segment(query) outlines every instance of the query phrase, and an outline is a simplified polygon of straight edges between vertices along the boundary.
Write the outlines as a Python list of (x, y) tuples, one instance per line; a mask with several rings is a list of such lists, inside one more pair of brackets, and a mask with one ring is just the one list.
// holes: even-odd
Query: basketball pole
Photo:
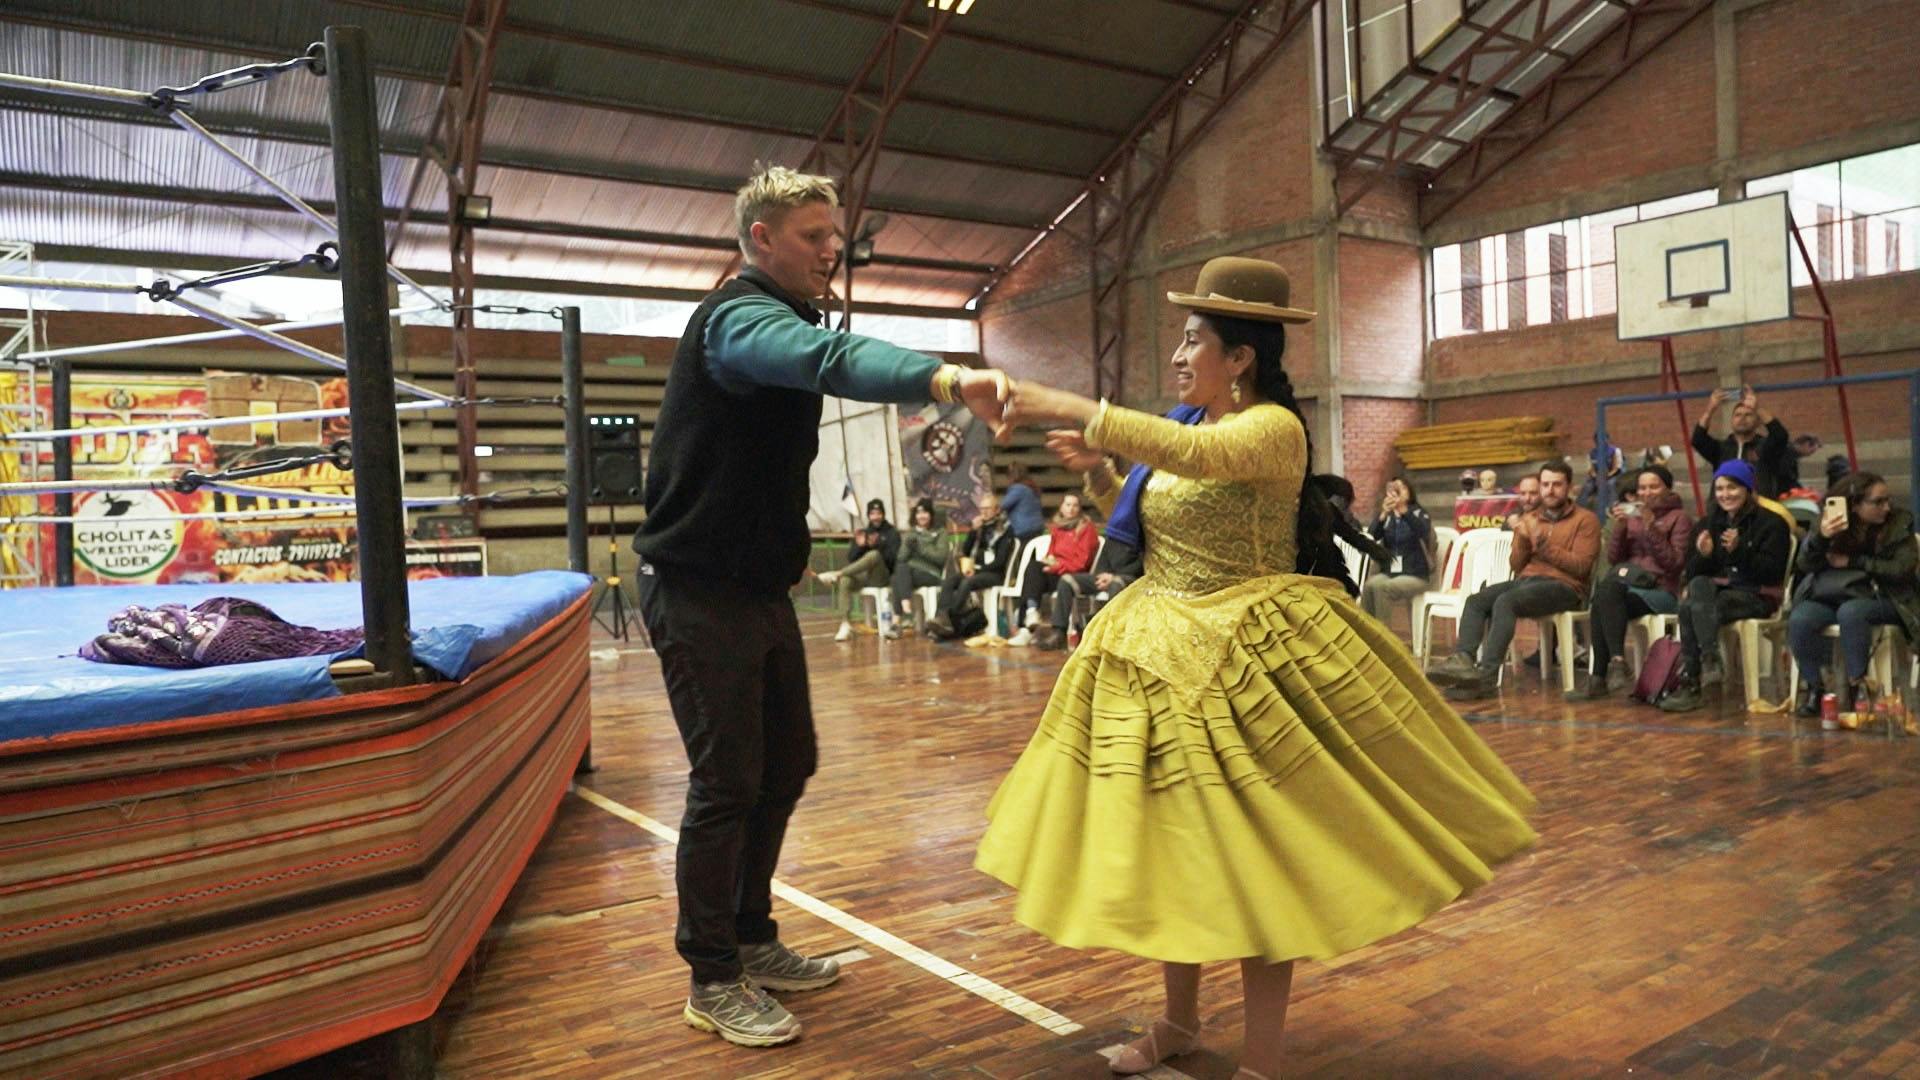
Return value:
[[(1828, 378), (1841, 378), (1844, 374), (1841, 368), (1834, 315), (1796, 220), (1789, 210), (1788, 223), (1822, 312), (1820, 316), (1793, 316), (1798, 319), (1812, 319), (1822, 322), (1823, 347), (1825, 373)], [(1850, 470), (1858, 471), (1859, 464), (1845, 383), (1836, 386)]]
[[(1680, 422), (1682, 443), (1684, 449), (1696, 507), (1705, 508), (1700, 480), (1697, 455), (1692, 449), (1691, 428), (1687, 421), (1685, 406), (1683, 400), (1675, 399), (1676, 414)], [(1677, 364), (1671, 336), (1660, 338), (1661, 352), (1661, 393), (1679, 393), (1683, 391), (1677, 369)]]

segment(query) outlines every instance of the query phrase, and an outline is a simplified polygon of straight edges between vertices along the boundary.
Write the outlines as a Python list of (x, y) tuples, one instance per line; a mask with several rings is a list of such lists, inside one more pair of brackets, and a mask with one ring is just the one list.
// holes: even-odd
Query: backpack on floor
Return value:
[(1661, 637), (1651, 644), (1630, 696), (1634, 700), (1656, 705), (1662, 698), (1676, 689), (1680, 681), (1682, 666), (1682, 652), (1679, 642), (1667, 637)]

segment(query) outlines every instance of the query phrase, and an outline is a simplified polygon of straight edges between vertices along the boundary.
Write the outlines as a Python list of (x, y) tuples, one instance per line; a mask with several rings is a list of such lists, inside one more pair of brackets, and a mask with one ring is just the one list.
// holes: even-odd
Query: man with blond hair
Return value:
[(759, 171), (737, 193), (735, 210), (744, 270), (703, 300), (690, 318), (675, 355), (653, 436), (645, 492), (646, 517), (637, 534), (641, 611), (661, 663), (671, 707), (691, 764), (677, 856), (678, 950), (692, 969), (692, 988), (682, 1016), (690, 1024), (741, 1045), (771, 1046), (798, 1038), (801, 1024), (765, 992), (819, 989), (839, 978), (835, 961), (804, 957), (781, 943), (771, 912), (770, 884), (790, 816), (818, 759), (802, 641), (789, 594), (809, 562), (809, 476), (825, 394), (871, 402), (963, 402), (984, 421), (999, 424), (1006, 380), (997, 372), (966, 369), (871, 338), (827, 331), (812, 300), (825, 294), (843, 244), (834, 220), (837, 199), (831, 180), (776, 166)]

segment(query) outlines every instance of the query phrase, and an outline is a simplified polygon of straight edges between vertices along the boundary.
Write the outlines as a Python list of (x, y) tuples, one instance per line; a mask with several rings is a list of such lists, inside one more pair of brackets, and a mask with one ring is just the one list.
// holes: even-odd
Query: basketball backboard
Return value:
[(1620, 340), (1638, 340), (1780, 320), (1792, 316), (1789, 253), (1789, 212), (1785, 192), (1616, 227), (1614, 235), (1617, 267), (1617, 335)]

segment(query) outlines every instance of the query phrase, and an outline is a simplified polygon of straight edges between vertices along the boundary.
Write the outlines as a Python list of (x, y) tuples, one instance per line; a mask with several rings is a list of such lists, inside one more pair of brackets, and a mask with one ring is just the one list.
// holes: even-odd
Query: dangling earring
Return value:
[(1236, 379), (1231, 383), (1230, 394), (1232, 400), (1235, 405), (1241, 404), (1243, 395), (1242, 388), (1240, 382)]

